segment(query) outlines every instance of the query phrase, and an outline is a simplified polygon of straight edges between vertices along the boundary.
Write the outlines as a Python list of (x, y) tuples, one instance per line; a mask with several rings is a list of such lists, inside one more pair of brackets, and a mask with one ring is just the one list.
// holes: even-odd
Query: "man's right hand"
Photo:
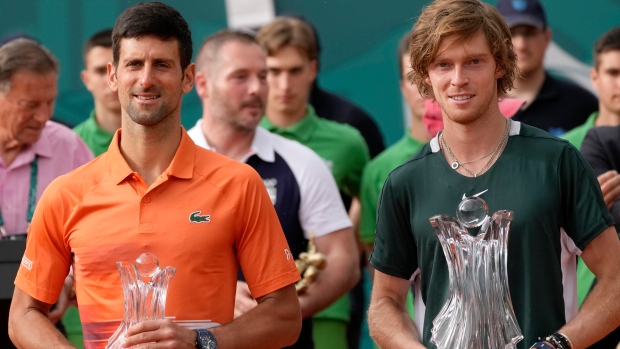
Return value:
[(248, 286), (246, 282), (242, 281), (237, 281), (236, 295), (235, 302), (234, 319), (244, 314), (258, 305), (256, 301), (252, 296)]
[(605, 202), (609, 210), (613, 206), (614, 202), (620, 198), (620, 174), (614, 170), (610, 170), (602, 174), (597, 177), (602, 191)]

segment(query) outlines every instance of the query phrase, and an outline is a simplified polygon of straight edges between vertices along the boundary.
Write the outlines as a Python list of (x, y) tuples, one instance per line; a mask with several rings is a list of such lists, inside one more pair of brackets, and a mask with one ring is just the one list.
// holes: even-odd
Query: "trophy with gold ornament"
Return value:
[(295, 286), (298, 293), (300, 294), (305, 292), (311, 283), (315, 281), (320, 271), (326, 267), (327, 263), (325, 255), (318, 251), (314, 242), (314, 234), (310, 232), (310, 238), (308, 242), (308, 251), (300, 253), (299, 258), (295, 260), (296, 267), (303, 278), (295, 284)]

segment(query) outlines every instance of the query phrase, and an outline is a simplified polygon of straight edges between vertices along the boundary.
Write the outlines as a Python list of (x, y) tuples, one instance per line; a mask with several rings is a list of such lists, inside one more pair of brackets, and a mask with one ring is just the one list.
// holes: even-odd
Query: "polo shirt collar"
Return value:
[[(271, 134), (268, 131), (261, 127), (257, 127), (248, 153), (243, 157), (242, 162), (246, 162), (253, 155), (257, 155), (261, 160), (271, 163), (275, 161), (275, 152), (274, 147), (270, 139)], [(212, 151), (217, 152), (217, 149), (209, 145), (202, 129), (202, 124), (203, 120), (199, 119), (194, 127), (189, 131), (196, 145), (203, 147)]]
[[(195, 152), (195, 144), (182, 126), (181, 128), (182, 135), (179, 145), (171, 163), (165, 171), (168, 176), (173, 176), (179, 178), (187, 179), (192, 178), (194, 166)], [(116, 131), (106, 154), (114, 183), (119, 184), (128, 177), (135, 173), (129, 166), (120, 151), (119, 144), (121, 138), (122, 128)]]
[(283, 135), (292, 135), (295, 139), (302, 143), (308, 142), (311, 138), (317, 122), (319, 118), (316, 113), (314, 108), (310, 104), (306, 104), (306, 116), (297, 123), (288, 127), (278, 127), (274, 125), (264, 116), (261, 125), (271, 132)]

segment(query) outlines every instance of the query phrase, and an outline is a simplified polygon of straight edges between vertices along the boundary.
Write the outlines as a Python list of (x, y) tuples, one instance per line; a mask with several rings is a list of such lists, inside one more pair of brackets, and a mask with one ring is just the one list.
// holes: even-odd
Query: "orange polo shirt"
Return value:
[(184, 130), (180, 129), (182, 138), (174, 158), (167, 170), (149, 187), (128, 165), (119, 150), (120, 130), (114, 136), (108, 151), (91, 162), (57, 179), (49, 185), (37, 206), (29, 231), (26, 252), (14, 284), (35, 299), (48, 303), (55, 303), (71, 264), (74, 270), (76, 289), (86, 348), (103, 348), (120, 323), (124, 312), (124, 296), (116, 261), (133, 262), (142, 252), (154, 253), (159, 259), (161, 267), (171, 266), (176, 268), (176, 273), (170, 281), (165, 313), (179, 320), (211, 320), (224, 325), (233, 319), (237, 270), (241, 267), (255, 299), (299, 280), (299, 276), (273, 206), (261, 179), (251, 167), (195, 145)]

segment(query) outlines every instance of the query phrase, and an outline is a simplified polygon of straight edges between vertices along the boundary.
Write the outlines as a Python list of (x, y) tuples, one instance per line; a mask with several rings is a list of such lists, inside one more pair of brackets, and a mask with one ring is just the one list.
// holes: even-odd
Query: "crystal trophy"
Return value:
[(172, 277), (175, 273), (176, 269), (170, 266), (160, 269), (158, 257), (151, 253), (143, 253), (136, 259), (135, 264), (131, 264), (125, 261), (116, 262), (121, 277), (124, 293), (125, 311), (122, 322), (114, 334), (108, 339), (108, 343), (105, 349), (121, 349), (123, 340), (128, 328), (140, 322), (149, 320), (162, 319), (165, 317), (165, 309), (166, 299), (169, 282)]
[[(502, 210), (495, 212), (492, 217), (488, 217), (488, 207), (485, 201), (478, 197), (469, 197), (460, 202), (457, 212), (457, 218), (445, 215), (436, 215), (429, 219), (440, 241), (449, 269), (449, 288), (446, 302), (433, 321), (431, 332), (431, 341), (438, 349), (459, 348), (495, 349), (501, 348), (512, 349), (523, 337), (513, 309), (509, 289), (507, 272), (508, 238), (513, 212)], [(470, 234), (468, 229), (480, 229), (476, 237)]]

